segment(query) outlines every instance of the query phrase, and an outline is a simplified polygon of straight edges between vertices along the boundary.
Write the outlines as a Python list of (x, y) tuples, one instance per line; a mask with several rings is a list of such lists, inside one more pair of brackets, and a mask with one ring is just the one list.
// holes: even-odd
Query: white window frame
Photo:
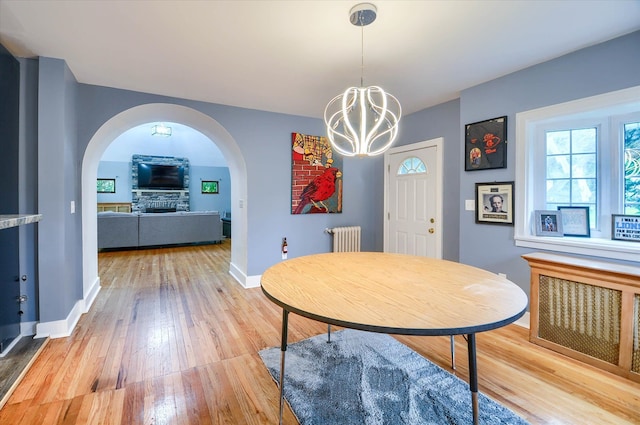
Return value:
[[(598, 237), (585, 238), (536, 236), (533, 224), (534, 211), (544, 209), (540, 197), (536, 198), (536, 173), (539, 177), (539, 168), (536, 168), (536, 158), (541, 160), (540, 133), (560, 122), (584, 120), (592, 120), (602, 116), (623, 115), (640, 111), (640, 85), (631, 88), (523, 112), (516, 114), (516, 141), (515, 146), (516, 162), (514, 238), (516, 246), (629, 261), (637, 261), (640, 257), (640, 243), (611, 240), (610, 224), (601, 223), (602, 234)], [(608, 153), (614, 158), (619, 156), (617, 145), (613, 151), (610, 142), (611, 138), (608, 133), (617, 132), (615, 125), (610, 125), (611, 131), (602, 127), (602, 135), (600, 153)], [(612, 199), (608, 200), (599, 198), (599, 203), (608, 205), (600, 213), (600, 220), (610, 219), (611, 211), (605, 211), (619, 199), (618, 194), (613, 194)], [(606, 180), (620, 174), (620, 170), (615, 167), (610, 170), (599, 169), (598, 178)], [(598, 197), (603, 196), (601, 187), (598, 192)], [(620, 161), (611, 161), (614, 165)]]

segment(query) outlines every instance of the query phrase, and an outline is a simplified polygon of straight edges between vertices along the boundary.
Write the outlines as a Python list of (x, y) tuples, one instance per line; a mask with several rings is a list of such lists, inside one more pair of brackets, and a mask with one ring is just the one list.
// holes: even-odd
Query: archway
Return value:
[(122, 112), (105, 122), (95, 133), (88, 144), (83, 157), (81, 181), (82, 187), (83, 277), (83, 289), (84, 311), (88, 310), (100, 288), (98, 272), (97, 239), (97, 204), (96, 183), (98, 164), (107, 146), (119, 135), (130, 128), (151, 121), (172, 121), (187, 125), (200, 132), (216, 143), (227, 161), (232, 182), (231, 195), (232, 228), (233, 240), (231, 255), (230, 272), (242, 286), (247, 286), (247, 209), (240, 206), (246, 204), (247, 188), (247, 172), (244, 158), (235, 140), (216, 120), (194, 109), (172, 104), (148, 104), (138, 106)]

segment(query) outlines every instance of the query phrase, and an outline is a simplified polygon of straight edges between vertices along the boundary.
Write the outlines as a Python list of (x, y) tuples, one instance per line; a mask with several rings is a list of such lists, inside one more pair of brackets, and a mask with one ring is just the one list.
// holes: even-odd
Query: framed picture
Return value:
[(561, 212), (563, 232), (563, 236), (590, 237), (590, 230), (589, 207), (573, 206), (558, 206), (557, 209)]
[(614, 214), (612, 217), (612, 239), (615, 240), (631, 241), (640, 242), (640, 215), (618, 215)]
[(562, 212), (558, 210), (535, 210), (535, 216), (536, 236), (563, 236), (562, 217)]
[(465, 159), (465, 171), (501, 168), (507, 168), (507, 116), (487, 120), (465, 125), (465, 147), (464, 151)]
[(201, 193), (204, 194), (218, 194), (219, 192), (219, 186), (218, 181), (203, 181), (205, 180), (201, 181)]
[(115, 193), (116, 189), (115, 188), (115, 179), (107, 178), (108, 179), (102, 178), (98, 178), (97, 181), (97, 193)]
[(476, 207), (476, 223), (483, 223), (513, 225), (514, 194), (513, 193), (514, 181), (509, 182), (476, 183), (475, 197)]

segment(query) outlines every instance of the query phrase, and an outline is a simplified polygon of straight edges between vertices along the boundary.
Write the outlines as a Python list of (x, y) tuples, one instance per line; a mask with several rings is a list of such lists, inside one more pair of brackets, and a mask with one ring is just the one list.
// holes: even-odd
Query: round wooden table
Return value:
[(478, 422), (477, 375), (475, 334), (504, 326), (515, 321), (525, 313), (528, 303), (527, 297), (523, 290), (505, 278), (478, 268), (450, 261), (407, 255), (372, 252), (350, 252), (309, 255), (281, 262), (266, 270), (261, 279), (262, 290), (269, 299), (283, 308), (280, 384), (280, 422), (282, 424), (284, 371), (288, 326), (288, 313), (293, 313), (332, 325), (380, 333), (429, 336), (467, 334), (469, 360), (469, 382), (472, 398), (474, 425)]

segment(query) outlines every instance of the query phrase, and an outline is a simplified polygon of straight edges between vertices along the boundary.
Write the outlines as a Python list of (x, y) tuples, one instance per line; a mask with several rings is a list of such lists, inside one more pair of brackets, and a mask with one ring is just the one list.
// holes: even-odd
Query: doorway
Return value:
[(414, 144), (393, 148), (385, 153), (385, 208), (386, 216), (384, 222), (384, 251), (387, 252), (423, 256), (441, 259), (443, 241), (442, 232), (443, 178), (442, 180), (443, 139), (439, 138)]
[(107, 146), (119, 135), (131, 128), (151, 121), (171, 121), (186, 125), (200, 132), (218, 145), (228, 163), (230, 177), (233, 182), (231, 196), (231, 213), (234, 218), (233, 223), (234, 242), (232, 246), (229, 271), (242, 286), (247, 287), (247, 213), (244, 207), (247, 201), (247, 173), (244, 158), (235, 140), (219, 123), (209, 116), (190, 108), (172, 104), (146, 104), (129, 109), (111, 118), (98, 129), (88, 144), (83, 157), (82, 168), (82, 214), (83, 290), (84, 312), (88, 310), (99, 290), (98, 262), (97, 257), (97, 203), (96, 182), (98, 165)]

